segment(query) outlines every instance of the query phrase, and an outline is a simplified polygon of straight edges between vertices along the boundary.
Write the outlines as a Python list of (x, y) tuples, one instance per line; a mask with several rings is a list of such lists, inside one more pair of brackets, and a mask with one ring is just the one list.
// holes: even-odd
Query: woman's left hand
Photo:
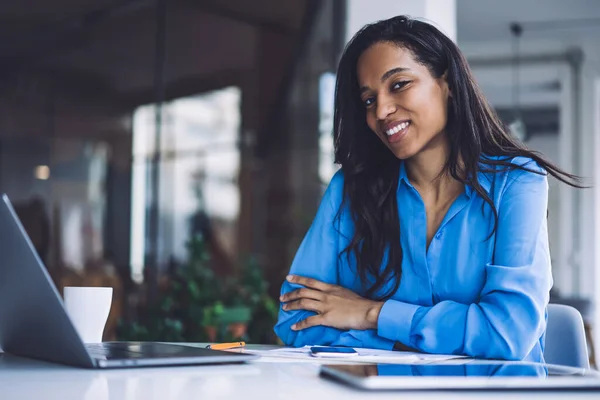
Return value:
[(282, 306), (285, 311), (298, 310), (306, 310), (318, 313), (291, 326), (293, 330), (300, 330), (319, 325), (332, 327), (344, 330), (355, 329), (359, 330), (376, 329), (378, 317), (383, 303), (362, 298), (353, 292), (340, 286), (325, 283), (315, 279), (298, 276), (288, 276), (287, 280), (290, 282), (304, 286), (304, 287), (280, 296), (280, 301), (286, 303)]

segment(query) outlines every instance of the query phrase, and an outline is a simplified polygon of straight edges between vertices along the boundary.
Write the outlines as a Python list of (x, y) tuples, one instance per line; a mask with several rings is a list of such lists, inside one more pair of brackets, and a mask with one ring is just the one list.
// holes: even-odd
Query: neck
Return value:
[(445, 197), (441, 194), (453, 191), (451, 190), (463, 185), (457, 181), (444, 171), (449, 156), (450, 146), (446, 135), (442, 133), (437, 137), (424, 149), (416, 155), (405, 161), (405, 165), (408, 178), (415, 187), (425, 192), (431, 193), (436, 198)]

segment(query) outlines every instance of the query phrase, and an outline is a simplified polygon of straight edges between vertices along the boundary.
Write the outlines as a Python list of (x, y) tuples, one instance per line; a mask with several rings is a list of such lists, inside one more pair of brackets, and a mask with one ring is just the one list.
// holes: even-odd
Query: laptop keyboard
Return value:
[(245, 358), (253, 357), (252, 355), (210, 350), (205, 348), (193, 347), (168, 343), (152, 342), (104, 342), (95, 344), (86, 344), (86, 349), (91, 357), (103, 363), (98, 365), (104, 366), (108, 365), (107, 361), (116, 361), (115, 365), (121, 366), (150, 365), (174, 365), (195, 363), (199, 364), (206, 363), (232, 362), (245, 361)]

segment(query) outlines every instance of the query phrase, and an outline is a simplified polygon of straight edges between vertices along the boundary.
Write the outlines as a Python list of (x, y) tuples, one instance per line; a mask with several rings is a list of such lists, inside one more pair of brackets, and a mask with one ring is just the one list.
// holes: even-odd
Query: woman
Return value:
[(282, 307), (275, 330), (286, 345), (299, 346), (314, 344), (360, 347), (413, 349), (429, 353), (460, 354), (483, 358), (542, 361), (547, 307), (552, 282), (546, 218), (548, 185), (546, 173), (579, 188), (576, 177), (562, 171), (522, 145), (507, 132), (478, 89), (464, 56), (453, 42), (430, 24), (400, 16), (364, 27), (347, 46), (338, 69), (335, 102), (335, 158), (342, 168), (332, 179), (314, 221), (298, 251), (281, 292)]

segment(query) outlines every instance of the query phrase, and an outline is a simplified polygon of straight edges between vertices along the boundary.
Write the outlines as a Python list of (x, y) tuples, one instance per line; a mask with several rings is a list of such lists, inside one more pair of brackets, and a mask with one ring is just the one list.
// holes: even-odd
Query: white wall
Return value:
[(434, 24), (450, 38), (456, 39), (456, 0), (347, 0), (346, 38), (348, 40), (360, 29), (366, 24), (400, 15), (406, 15), (417, 18), (422, 18)]
[[(594, 84), (595, 91), (593, 104), (594, 116), (594, 124), (593, 133), (595, 140), (594, 145), (590, 146), (593, 150), (595, 157), (593, 157), (593, 168), (596, 178), (594, 182), (593, 196), (594, 208), (598, 207), (597, 203), (600, 199), (600, 186), (599, 182), (600, 172), (600, 85), (600, 78), (596, 78)], [(593, 220), (593, 225), (596, 235), (590, 239), (594, 252), (594, 276), (593, 280), (595, 285), (596, 292), (600, 291), (600, 271), (597, 266), (600, 266), (600, 247), (598, 244), (598, 239), (600, 236), (600, 211), (596, 210), (594, 215), (588, 219)], [(596, 344), (600, 343), (600, 299), (596, 293), (595, 312), (595, 335), (594, 339)]]
[[(548, 216), (548, 221), (549, 239), (551, 251), (553, 274), (555, 281), (555, 288), (562, 292), (565, 288), (565, 279), (561, 276), (562, 272), (558, 267), (561, 254), (560, 250), (561, 230), (560, 187), (561, 183), (550, 176), (549, 181)], [(528, 147), (544, 154), (550, 160), (559, 160), (559, 139), (557, 133), (549, 133), (547, 134), (535, 134), (527, 143)], [(568, 289), (571, 281), (569, 280), (567, 286)]]

